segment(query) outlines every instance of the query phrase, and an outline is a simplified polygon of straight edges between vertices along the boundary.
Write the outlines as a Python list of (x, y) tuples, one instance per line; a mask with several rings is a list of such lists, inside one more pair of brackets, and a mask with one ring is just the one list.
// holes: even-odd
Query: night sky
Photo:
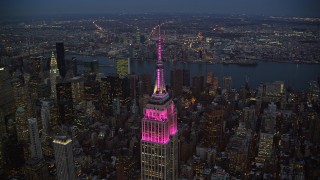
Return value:
[(0, 0), (0, 17), (15, 16), (49, 15), (58, 14), (93, 14), (116, 13), (203, 13), (226, 14), (238, 14), (261, 15), (288, 16), (313, 17), (320, 17), (320, 0), (156, 0), (78, 0)]

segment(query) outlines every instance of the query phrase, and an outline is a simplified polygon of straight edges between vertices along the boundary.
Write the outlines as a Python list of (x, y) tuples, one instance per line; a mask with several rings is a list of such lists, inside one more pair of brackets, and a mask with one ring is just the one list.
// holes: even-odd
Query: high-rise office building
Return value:
[(276, 81), (274, 82), (268, 82), (260, 85), (258, 88), (257, 96), (258, 96), (262, 97), (262, 101), (267, 102), (275, 102), (280, 101), (281, 97), (283, 97), (284, 94), (285, 96), (286, 90), (285, 92), (284, 82), (280, 81)]
[(26, 180), (27, 179), (51, 179), (48, 173), (48, 166), (45, 160), (43, 159), (30, 159), (25, 162), (24, 172)]
[(38, 90), (39, 90), (39, 87), (41, 83), (41, 78), (39, 76), (33, 75), (35, 76), (31, 76), (27, 84), (29, 95), (29, 97), (31, 102), (32, 103), (27, 105), (31, 108), (32, 113), (34, 111), (35, 101), (37, 101), (39, 97), (38, 95), (40, 94)]
[(143, 73), (140, 77), (141, 82), (139, 82), (139, 95), (148, 94), (150, 95), (151, 94), (153, 89), (152, 88), (152, 78), (150, 73)]
[(130, 72), (129, 73), (130, 69), (130, 59), (119, 59), (118, 61), (117, 59), (116, 66), (117, 73), (120, 77), (124, 77), (127, 76)]
[(56, 82), (57, 78), (59, 75), (59, 70), (57, 66), (57, 62), (53, 52), (52, 51), (52, 55), (50, 63), (50, 77), (51, 93), (51, 97), (54, 99), (56, 99)]
[(24, 148), (23, 143), (19, 142), (14, 135), (8, 135), (10, 136), (6, 136), (2, 139), (3, 147), (2, 145), (3, 151), (5, 155), (4, 161), (5, 160), (7, 168), (8, 167), (21, 168), (24, 164), (25, 160), (24, 155)]
[(108, 113), (111, 114), (112, 110), (112, 103), (115, 98), (115, 97), (119, 97), (120, 88), (119, 84), (119, 80), (118, 76), (108, 76), (104, 78), (101, 78), (101, 88), (102, 106), (103, 110)]
[(115, 97), (114, 94), (118, 90), (114, 90), (117, 86), (115, 85), (119, 83), (118, 82), (116, 76), (108, 76), (104, 78), (101, 78), (101, 91), (102, 107), (103, 111), (107, 113), (111, 114), (112, 108), (112, 103)]
[(96, 106), (94, 107), (98, 107), (100, 103), (100, 94), (101, 96), (100, 82), (95, 80), (93, 81), (88, 81), (84, 82), (84, 86), (83, 97), (86, 101), (91, 101)]
[(213, 109), (209, 108), (204, 112), (204, 116), (206, 120), (206, 125), (204, 129), (205, 136), (204, 137), (204, 141), (207, 146), (216, 146), (214, 145), (220, 146), (222, 142), (224, 129), (224, 110), (220, 109)]
[(58, 102), (60, 100), (68, 99), (72, 99), (72, 93), (71, 82), (60, 82), (62, 83), (58, 83), (56, 84), (57, 94), (57, 98)]
[(18, 78), (14, 78), (11, 83), (13, 88), (13, 96), (15, 104), (15, 108), (22, 107), (25, 109), (28, 108), (29, 101), (30, 99), (28, 94), (27, 87), (24, 83), (22, 79)]
[(247, 129), (252, 129), (250, 130), (255, 131), (256, 127), (257, 116), (256, 115), (256, 110), (253, 106), (251, 107), (247, 107), (243, 108), (243, 123)]
[(39, 85), (37, 89), (38, 97), (39, 99), (48, 98), (49, 98), (51, 94), (50, 90), (51, 92), (51, 87), (43, 81), (39, 84)]
[(136, 93), (137, 87), (137, 77), (135, 73), (131, 73), (129, 77), (130, 79), (130, 96), (132, 101), (131, 102), (131, 113), (136, 114), (138, 112), (137, 99), (137, 91)]
[(0, 66), (0, 111), (0, 135), (6, 131), (5, 124), (5, 118), (11, 114), (14, 113), (15, 106), (14, 105), (14, 100), (13, 91), (12, 87), (10, 83), (11, 82), (11, 78), (8, 67), (4, 67)]
[(28, 120), (29, 130), (30, 142), (31, 158), (40, 159), (42, 159), (43, 158), (41, 144), (40, 140), (39, 135), (38, 127), (36, 118), (31, 118), (29, 119)]
[(31, 74), (34, 75), (38, 76), (41, 70), (41, 61), (43, 60), (41, 56), (39, 57), (32, 57), (30, 60), (30, 64), (29, 64), (31, 68)]
[(108, 76), (105, 78), (101, 78), (101, 92), (103, 104), (102, 106), (105, 112), (111, 112), (112, 110), (112, 104), (114, 99), (118, 97), (120, 101), (120, 105), (123, 106), (127, 106), (130, 101), (130, 82), (128, 77), (120, 77), (117, 75), (110, 75), (112, 76)]
[(77, 58), (76, 57), (72, 57), (70, 65), (71, 67), (73, 77), (74, 77), (78, 75), (77, 62)]
[(56, 43), (56, 48), (57, 58), (57, 62), (60, 75), (60, 76), (64, 78), (66, 74), (66, 64), (65, 59), (64, 48), (64, 44), (63, 42), (60, 42)]
[(244, 176), (245, 174), (248, 170), (248, 164), (251, 147), (251, 131), (246, 130), (245, 128), (239, 127), (235, 130), (235, 135), (232, 135), (226, 148), (226, 152), (228, 156), (229, 162), (230, 160), (229, 167), (229, 171), (232, 173), (238, 173)]
[(213, 78), (213, 90), (216, 91), (217, 91), (218, 87), (218, 78), (219, 77), (215, 76)]
[(199, 97), (204, 89), (204, 77), (199, 75), (195, 76), (192, 79), (192, 90), (193, 94), (197, 97)]
[(268, 158), (272, 158), (273, 160), (272, 156), (274, 156), (273, 149), (274, 149), (274, 145), (273, 140), (274, 140), (274, 136), (273, 134), (265, 133), (260, 132), (260, 137), (258, 145), (258, 156), (255, 157), (255, 161), (259, 163), (264, 163)]
[(130, 103), (131, 99), (130, 94), (130, 81), (129, 77), (121, 77), (119, 78), (120, 80), (120, 85), (121, 89), (120, 94), (120, 104), (121, 106), (125, 106), (129, 104), (127, 103)]
[(186, 69), (183, 69), (183, 86), (190, 87), (190, 70)]
[(137, 75), (135, 73), (131, 73), (133, 74), (130, 74), (130, 97), (134, 98), (132, 99), (136, 98), (137, 94), (136, 95), (137, 81)]
[(214, 77), (213, 73), (209, 71), (208, 73), (207, 71), (206, 78), (206, 86), (210, 86), (213, 85), (213, 77)]
[(134, 179), (136, 178), (135, 175), (135, 165), (136, 163), (134, 158), (124, 157), (126, 156), (122, 157), (120, 156), (116, 163), (116, 174), (117, 178), (116, 180)]
[(29, 145), (28, 147), (29, 140), (29, 136), (27, 114), (26, 110), (22, 107), (18, 107), (16, 113), (16, 129), (17, 139), (23, 148), (23, 153), (24, 159), (28, 159), (30, 155), (29, 154)]
[(74, 105), (76, 105), (80, 103), (82, 101), (83, 101), (84, 82), (82, 77), (78, 76), (74, 77), (70, 79), (71, 83), (72, 91), (72, 97)]
[(72, 148), (73, 150), (72, 144), (72, 140), (69, 138), (65, 136), (55, 136), (53, 141), (54, 147), (54, 151), (55, 159), (57, 170), (57, 176), (58, 180), (76, 180), (74, 163), (73, 153)]
[(178, 146), (177, 113), (173, 102), (165, 88), (163, 64), (161, 54), (161, 42), (160, 27), (159, 25), (158, 48), (158, 59), (156, 67), (156, 82), (153, 93), (149, 102), (144, 109), (144, 116), (142, 120), (142, 128), (141, 151), (141, 179), (177, 179), (178, 171)]
[(171, 87), (173, 91), (174, 95), (172, 96), (177, 96), (181, 95), (182, 91), (183, 81), (183, 71), (180, 69), (173, 69), (175, 70), (171, 70)]
[(120, 114), (120, 101), (118, 97), (117, 97), (113, 100), (112, 107), (112, 112), (113, 116), (119, 116)]
[(28, 125), (26, 112), (24, 108), (22, 107), (18, 107), (16, 111), (16, 125), (17, 137), (19, 141), (29, 142), (28, 141)]
[(84, 63), (84, 67), (86, 67), (86, 69), (90, 70), (88, 71), (94, 74), (98, 73), (99, 69), (99, 61), (95, 60), (91, 60), (93, 61), (85, 61)]
[[(315, 102), (319, 100), (320, 92), (320, 87), (317, 81), (312, 81), (308, 82), (309, 87), (308, 92), (308, 96), (309, 96), (311, 100)], [(317, 78), (320, 80), (320, 77)]]
[(48, 101), (42, 101), (41, 112), (41, 117), (43, 129), (44, 134), (48, 135), (50, 132), (50, 102)]
[(232, 88), (232, 77), (230, 76), (224, 76), (222, 80), (222, 89), (224, 89), (228, 91), (230, 91)]
[(74, 114), (72, 95), (72, 93), (71, 82), (64, 82), (62, 83), (58, 83), (56, 84), (57, 96), (58, 107), (59, 117), (60, 123), (64, 124), (67, 123), (71, 123), (73, 122)]

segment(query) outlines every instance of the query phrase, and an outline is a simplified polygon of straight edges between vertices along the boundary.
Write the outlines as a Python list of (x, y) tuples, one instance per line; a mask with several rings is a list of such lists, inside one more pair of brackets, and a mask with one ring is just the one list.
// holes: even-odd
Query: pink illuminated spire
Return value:
[(158, 26), (158, 62), (162, 62), (162, 57), (161, 50), (162, 52), (161, 41), (161, 36), (160, 23)]
[(164, 75), (164, 71), (162, 59), (162, 40), (161, 36), (160, 23), (158, 26), (158, 41), (157, 45), (158, 47), (157, 49), (158, 57), (156, 69), (156, 82), (153, 94), (152, 96), (159, 99), (167, 97), (168, 95), (165, 88)]
[(175, 110), (173, 101), (169, 98), (169, 94), (167, 93), (165, 88), (164, 73), (164, 68), (162, 60), (162, 47), (161, 40), (162, 42), (160, 27), (159, 23), (158, 28), (159, 35), (158, 33), (157, 49), (158, 57), (156, 64), (156, 81), (153, 94), (151, 100), (144, 109), (144, 116), (142, 120), (142, 141), (145, 141), (154, 143), (167, 144), (170, 140), (170, 136), (177, 134), (178, 129), (177, 126), (177, 114)]

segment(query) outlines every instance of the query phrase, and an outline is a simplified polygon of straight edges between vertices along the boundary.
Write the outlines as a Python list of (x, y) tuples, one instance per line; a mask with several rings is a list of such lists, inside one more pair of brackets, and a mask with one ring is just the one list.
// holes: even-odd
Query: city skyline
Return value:
[[(71, 179), (113, 179), (117, 180), (134, 179), (182, 180), (187, 179), (315, 179), (320, 176), (319, 142), (320, 138), (320, 50), (320, 18), (201, 14), (155, 14), (127, 14), (123, 14), (66, 16), (41, 16), (37, 18), (8, 18), (0, 24), (0, 179)], [(38, 14), (43, 12), (59, 14), (68, 9), (71, 14), (87, 5), (89, 13), (99, 1), (88, 4), (81, 0), (64, 3), (59, 0), (51, 3), (44, 1), (32, 1), (33, 7), (23, 6), (26, 11), (19, 11), (21, 15), (31, 10), (35, 12), (45, 4), (53, 10), (41, 9)], [(139, 1), (128, 3), (122, 7), (132, 6), (132, 12), (139, 10), (138, 6), (145, 2), (144, 8), (155, 6), (162, 12), (164, 0), (155, 2)], [(173, 0), (168, 11), (181, 4), (181, 9), (191, 7), (192, 1), (186, 0), (184, 4)]]
[(177, 0), (165, 0), (159, 1), (137, 0), (139, 1), (123, 0), (117, 1), (113, 0), (105, 1), (95, 0), (91, 1), (83, 0), (73, 0), (65, 1), (61, 0), (55, 1), (48, 1), (32, 0), (27, 2), (17, 1), (4, 1), (0, 2), (0, 17), (21, 16), (53, 15), (70, 14), (97, 14), (122, 13), (126, 14), (149, 13), (199, 13), (222, 14), (240, 14), (257, 15), (280, 16), (318, 17), (320, 17), (320, 12), (317, 7), (319, 7), (320, 3), (316, 0), (303, 1), (301, 0), (286, 0), (282, 1), (272, 0), (262, 0), (258, 1), (254, 0), (231, 0), (227, 1), (211, 0), (203, 0), (199, 1), (187, 0), (183, 1)]

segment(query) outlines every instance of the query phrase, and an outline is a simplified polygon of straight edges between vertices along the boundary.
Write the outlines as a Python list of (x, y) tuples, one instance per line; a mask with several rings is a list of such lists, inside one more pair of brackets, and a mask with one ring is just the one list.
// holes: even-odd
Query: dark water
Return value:
[[(308, 82), (312, 80), (317, 80), (317, 77), (320, 76), (320, 64), (292, 64), (288, 63), (266, 62), (260, 61), (257, 66), (242, 66), (234, 65), (212, 64), (199, 63), (171, 62), (165, 62), (165, 79), (168, 84), (170, 81), (170, 70), (176, 68), (183, 69), (181, 68), (190, 69), (190, 78), (196, 75), (201, 75), (205, 76), (207, 72), (211, 71), (212, 72), (219, 77), (219, 83), (221, 86), (221, 78), (224, 76), (231, 76), (233, 80), (233, 87), (238, 88), (245, 84), (247, 78), (249, 81), (249, 86), (255, 88), (262, 82), (284, 81), (286, 86), (290, 86), (298, 90), (306, 90), (308, 87)], [(145, 73), (151, 73), (154, 77), (155, 61), (135, 61), (131, 60), (131, 72), (134, 72), (138, 75)], [(66, 58), (70, 60), (72, 56), (82, 61), (98, 60), (100, 65), (111, 65), (115, 62), (103, 56), (91, 56), (71, 55), (67, 55)], [(98, 70), (106, 75), (115, 73), (115, 67), (100, 66)], [(80, 72), (84, 70), (84, 67), (79, 67)]]

